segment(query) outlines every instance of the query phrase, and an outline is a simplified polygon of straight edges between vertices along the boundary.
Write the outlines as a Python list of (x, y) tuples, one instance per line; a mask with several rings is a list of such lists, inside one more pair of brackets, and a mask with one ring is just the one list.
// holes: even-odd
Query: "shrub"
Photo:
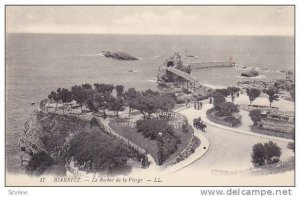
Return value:
[(237, 106), (238, 105), (233, 104), (235, 103), (229, 102), (226, 102), (219, 104), (219, 112), (224, 115), (233, 115), (231, 114), (239, 112), (239, 110)]
[(33, 154), (33, 155), (29, 161), (27, 166), (26, 167), (26, 171), (33, 174), (40, 175), (44, 173), (49, 167), (55, 163), (53, 158), (48, 154), (47, 153), (42, 151), (43, 152), (39, 152), (35, 154)]
[(281, 150), (280, 147), (277, 146), (277, 144), (271, 141), (267, 142), (269, 143), (264, 143), (265, 155), (266, 160), (267, 164), (270, 164), (275, 163), (279, 161), (279, 158), (281, 154)]
[(257, 126), (255, 125), (259, 124), (257, 123), (261, 121), (261, 110), (257, 109), (250, 111), (249, 114), (250, 117), (253, 122), (253, 125)]
[(173, 127), (169, 125), (167, 121), (166, 120), (154, 119), (146, 119), (144, 120), (138, 120), (136, 123), (137, 131), (142, 133), (146, 138), (149, 138), (153, 140), (157, 139), (158, 135), (160, 132), (164, 135), (166, 133), (173, 135)]
[(225, 118), (224, 121), (232, 124), (232, 126), (236, 126), (240, 124), (240, 120), (232, 116), (229, 116)]
[(266, 164), (271, 164), (279, 162), (279, 158), (281, 154), (281, 150), (280, 147), (277, 146), (277, 144), (271, 141), (267, 142), (269, 143), (263, 143), (265, 144), (259, 143), (255, 144), (252, 149), (252, 156), (251, 154), (252, 159), (252, 163), (256, 166), (262, 166)]

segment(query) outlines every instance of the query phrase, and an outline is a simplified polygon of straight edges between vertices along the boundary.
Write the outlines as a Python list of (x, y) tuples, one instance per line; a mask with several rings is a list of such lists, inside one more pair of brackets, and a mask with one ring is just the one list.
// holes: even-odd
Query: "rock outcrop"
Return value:
[(244, 80), (246, 81), (241, 81), (237, 83), (238, 86), (245, 89), (248, 88), (255, 88), (261, 90), (267, 89), (269, 86), (269, 82), (267, 82), (260, 80)]
[(55, 159), (58, 159), (61, 155), (62, 152), (65, 147), (66, 143), (73, 134), (86, 129), (90, 127), (88, 122), (82, 120), (74, 117), (70, 117), (59, 115), (49, 114), (39, 111), (35, 111), (31, 117), (25, 122), (24, 129), (19, 140), (20, 156), (22, 166), (25, 167), (28, 163), (32, 155), (33, 155), (39, 152), (45, 152)]
[(103, 51), (103, 55), (106, 57), (110, 57), (114, 59), (121, 60), (139, 60), (139, 58), (133, 56), (123, 52), (117, 52)]
[(255, 70), (254, 69), (250, 70), (251, 71), (241, 73), (241, 76), (248, 77), (254, 77), (259, 76), (259, 73)]

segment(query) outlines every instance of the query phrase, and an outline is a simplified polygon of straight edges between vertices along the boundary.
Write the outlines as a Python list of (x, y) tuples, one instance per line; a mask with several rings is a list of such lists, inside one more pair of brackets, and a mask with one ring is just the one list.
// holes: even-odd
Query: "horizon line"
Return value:
[(296, 36), (294, 34), (292, 35), (274, 34), (152, 34), (126, 33), (125, 34), (119, 33), (91, 33), (67, 32), (5, 32), (5, 34), (63, 34), (68, 35), (66, 34), (73, 35), (131, 35), (142, 36), (140, 35), (147, 36), (265, 36), (284, 37), (292, 37)]

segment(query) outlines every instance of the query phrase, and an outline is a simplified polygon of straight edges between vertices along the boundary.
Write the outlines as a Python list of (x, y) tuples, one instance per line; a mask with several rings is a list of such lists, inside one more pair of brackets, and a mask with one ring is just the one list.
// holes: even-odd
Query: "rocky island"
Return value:
[(121, 60), (139, 60), (139, 58), (135, 57), (124, 52), (114, 52), (106, 51), (102, 51), (103, 55), (106, 57), (110, 57), (114, 59)]

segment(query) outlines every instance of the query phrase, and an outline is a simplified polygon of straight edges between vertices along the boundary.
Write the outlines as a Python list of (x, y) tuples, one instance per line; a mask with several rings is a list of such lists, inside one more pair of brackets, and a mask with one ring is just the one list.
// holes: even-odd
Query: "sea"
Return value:
[[(73, 34), (6, 34), (6, 111), (6, 170), (11, 173), (20, 173), (21, 165), (17, 143), (26, 121), (37, 107), (40, 101), (48, 96), (50, 92), (60, 87), (69, 88), (74, 85), (80, 85), (84, 83), (110, 83), (115, 85), (122, 84), (126, 88), (134, 87), (139, 90), (152, 89), (157, 89), (156, 76), (158, 69), (168, 57), (172, 56), (175, 52), (179, 52), (183, 60), (192, 63), (210, 61), (227, 61), (231, 58), (238, 66), (231, 68), (210, 68), (193, 70), (192, 75), (198, 78), (203, 83), (213, 87), (220, 87), (236, 85), (238, 81), (245, 80), (239, 75), (246, 70), (254, 68), (261, 74), (257, 79), (267, 80), (283, 77), (285, 71), (294, 69), (294, 37), (276, 36), (234, 36), (154, 35), (121, 35)], [(104, 57), (101, 52), (107, 50), (125, 52), (139, 58), (139, 61), (123, 61)], [(36, 105), (30, 105), (33, 101)]]

